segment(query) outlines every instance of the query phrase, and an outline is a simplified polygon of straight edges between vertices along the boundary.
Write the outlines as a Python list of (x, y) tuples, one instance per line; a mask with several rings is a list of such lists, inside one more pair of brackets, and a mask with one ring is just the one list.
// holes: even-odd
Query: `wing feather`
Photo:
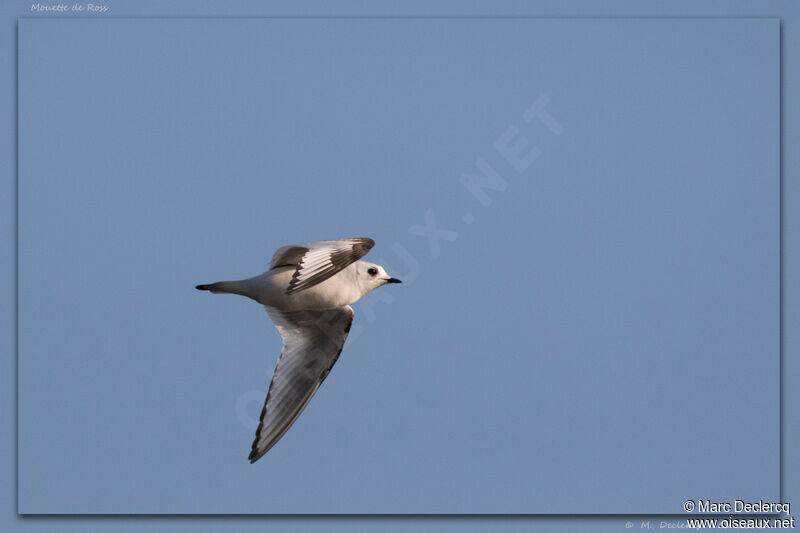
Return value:
[(299, 245), (285, 246), (276, 251), (270, 264), (271, 269), (288, 266), (292, 266), (296, 269), (286, 291), (289, 295), (301, 291), (324, 281), (342, 270), (368, 253), (374, 245), (374, 240), (367, 238), (350, 238), (344, 239), (318, 241)]
[(251, 464), (263, 456), (288, 430), (304, 409), (328, 374), (338, 358), (349, 332), (353, 317), (353, 310), (348, 306), (322, 311), (297, 311), (287, 312), (267, 307), (267, 311), (282, 337), (284, 345), (273, 375), (249, 457)]

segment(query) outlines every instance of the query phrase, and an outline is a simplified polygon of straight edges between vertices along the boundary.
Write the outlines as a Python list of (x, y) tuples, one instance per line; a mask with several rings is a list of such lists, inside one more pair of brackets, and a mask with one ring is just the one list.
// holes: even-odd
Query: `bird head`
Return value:
[(363, 261), (356, 262), (356, 275), (357, 281), (361, 290), (362, 294), (366, 294), (383, 285), (393, 283), (402, 283), (401, 280), (392, 277), (388, 275), (384, 268), (376, 264)]

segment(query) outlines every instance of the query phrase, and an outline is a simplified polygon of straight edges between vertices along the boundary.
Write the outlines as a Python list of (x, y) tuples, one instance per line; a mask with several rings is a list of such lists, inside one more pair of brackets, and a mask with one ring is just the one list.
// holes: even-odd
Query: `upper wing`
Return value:
[(281, 267), (292, 266), (296, 269), (286, 291), (287, 294), (292, 294), (317, 284), (329, 278), (367, 254), (374, 245), (374, 240), (367, 238), (351, 238), (344, 239), (317, 241), (301, 245), (287, 246), (281, 248), (276, 251), (270, 264), (271, 269)]
[(267, 311), (282, 337), (284, 345), (273, 375), (249, 458), (251, 464), (259, 459), (280, 439), (299, 416), (323, 381), (338, 358), (349, 332), (353, 317), (353, 310), (348, 306), (322, 311), (281, 311), (267, 306)]

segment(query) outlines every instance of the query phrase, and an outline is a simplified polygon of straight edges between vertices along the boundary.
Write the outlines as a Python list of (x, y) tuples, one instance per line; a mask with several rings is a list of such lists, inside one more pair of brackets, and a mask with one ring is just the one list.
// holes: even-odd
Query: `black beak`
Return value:
[(386, 282), (387, 284), (392, 283), (402, 283), (402, 281), (396, 278), (390, 278), (386, 280)]

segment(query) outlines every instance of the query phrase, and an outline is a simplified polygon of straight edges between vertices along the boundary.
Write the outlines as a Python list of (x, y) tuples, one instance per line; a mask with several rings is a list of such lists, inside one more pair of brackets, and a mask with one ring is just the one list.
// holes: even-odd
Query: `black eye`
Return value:
[(367, 271), (370, 276), (374, 276), (377, 275), (378, 272), (376, 268), (372, 267), (370, 267)]

